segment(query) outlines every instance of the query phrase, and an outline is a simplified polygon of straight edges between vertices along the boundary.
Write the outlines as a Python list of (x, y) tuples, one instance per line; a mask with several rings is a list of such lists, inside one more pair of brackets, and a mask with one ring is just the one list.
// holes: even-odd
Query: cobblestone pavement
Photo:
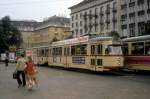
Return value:
[(38, 67), (38, 71), (39, 71), (38, 75), (39, 85), (38, 87), (34, 87), (32, 91), (28, 91), (26, 87), (17, 88), (17, 84), (16, 80), (12, 79), (12, 74), (15, 68), (15, 64), (9, 64), (9, 68), (5, 68), (4, 64), (0, 63), (0, 99), (149, 99), (150, 95), (149, 93), (150, 91), (150, 77), (145, 75), (140, 75), (130, 74), (122, 75), (102, 74), (97, 74), (78, 72), (70, 71), (51, 68), (42, 67)]

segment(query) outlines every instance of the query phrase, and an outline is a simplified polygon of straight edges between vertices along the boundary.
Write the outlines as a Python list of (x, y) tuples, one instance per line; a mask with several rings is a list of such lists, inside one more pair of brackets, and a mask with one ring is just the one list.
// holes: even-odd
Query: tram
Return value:
[(127, 38), (122, 40), (124, 46), (123, 46), (125, 57), (124, 55), (125, 61), (125, 68), (136, 70), (148, 70), (149, 72), (150, 68), (150, 35), (145, 35), (147, 36), (142, 36)]
[(91, 38), (88, 36), (83, 36), (85, 37), (81, 37), (70, 39), (54, 42), (50, 45), (46, 46), (43, 46), (32, 48), (33, 52), (33, 60), (38, 64), (47, 64), (50, 66), (58, 66), (66, 68), (75, 68), (86, 69), (94, 71), (105, 71), (116, 70), (124, 66), (123, 61), (124, 63), (124, 58), (122, 52), (121, 46), (120, 43), (114, 43), (112, 37), (95, 37)]

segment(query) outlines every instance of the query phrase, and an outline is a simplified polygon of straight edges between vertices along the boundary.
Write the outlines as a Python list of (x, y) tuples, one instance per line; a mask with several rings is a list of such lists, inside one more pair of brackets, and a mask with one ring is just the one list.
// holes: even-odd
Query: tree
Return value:
[(0, 53), (5, 52), (7, 49), (8, 51), (10, 46), (15, 46), (16, 48), (19, 47), (19, 46), (21, 42), (21, 35), (18, 29), (11, 24), (11, 21), (9, 17), (10, 16), (6, 16), (2, 18), (0, 22)]
[(120, 34), (119, 36), (118, 32), (115, 31), (111, 31), (108, 35), (114, 38), (113, 39), (113, 40), (118, 41), (120, 38)]

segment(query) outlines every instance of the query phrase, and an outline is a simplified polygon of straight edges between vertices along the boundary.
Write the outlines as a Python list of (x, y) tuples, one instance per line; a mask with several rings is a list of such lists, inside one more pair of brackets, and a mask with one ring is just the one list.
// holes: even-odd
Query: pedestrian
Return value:
[(7, 69), (8, 65), (9, 61), (8, 56), (6, 56), (4, 62), (5, 60), (5, 65)]
[(31, 57), (28, 57), (28, 61), (26, 63), (27, 65), (26, 70), (27, 82), (27, 86), (29, 90), (32, 90), (32, 88), (36, 83), (37, 85), (37, 82), (35, 76), (35, 67)]
[[(24, 53), (23, 55), (22, 53), (20, 58), (18, 58), (16, 66), (17, 76), (18, 88), (22, 86), (25, 87), (26, 83), (25, 75), (26, 61), (24, 57)], [(20, 77), (20, 75), (22, 77), (22, 81)]]

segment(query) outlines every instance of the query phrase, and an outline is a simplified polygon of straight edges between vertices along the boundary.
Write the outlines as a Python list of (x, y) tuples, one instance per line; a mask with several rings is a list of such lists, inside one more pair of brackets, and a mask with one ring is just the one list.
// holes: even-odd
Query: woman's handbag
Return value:
[(14, 72), (13, 75), (13, 79), (17, 79), (17, 72)]

